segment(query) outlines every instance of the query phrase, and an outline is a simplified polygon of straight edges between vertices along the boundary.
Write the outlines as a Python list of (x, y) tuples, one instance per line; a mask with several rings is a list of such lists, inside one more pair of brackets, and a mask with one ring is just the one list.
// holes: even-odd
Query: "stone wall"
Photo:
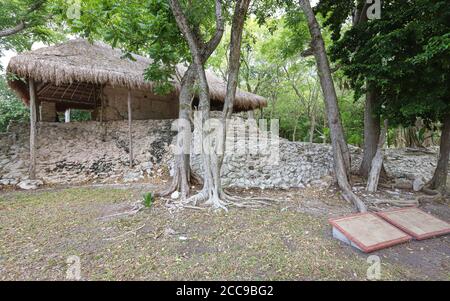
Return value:
[[(173, 94), (162, 96), (153, 94), (148, 91), (140, 90), (132, 90), (132, 100), (131, 104), (133, 120), (160, 119), (173, 119), (178, 117), (178, 98)], [(108, 86), (104, 88), (103, 95), (105, 95), (103, 117), (105, 121), (119, 120), (128, 119), (128, 111), (127, 104), (128, 90), (124, 88), (119, 88)], [(96, 112), (98, 121), (100, 112)]]
[[(39, 122), (37, 128), (37, 177), (47, 184), (71, 184), (89, 182), (110, 182), (135, 180), (154, 175), (156, 165), (163, 165), (164, 154), (168, 152), (171, 138), (174, 133), (170, 131), (170, 122), (158, 120), (145, 120), (141, 121), (133, 121), (134, 157), (134, 168), (129, 168), (128, 141), (128, 121), (111, 121), (102, 124), (94, 121), (88, 122), (53, 123)], [(13, 123), (9, 128), (9, 132), (0, 137), (3, 146), (0, 153), (0, 179), (12, 179), (16, 182), (28, 178), (29, 156), (29, 125)]]
[(40, 101), (39, 111), (39, 115), (38, 120), (45, 122), (55, 122), (57, 117), (56, 108), (56, 107), (55, 103), (42, 101), (41, 103)]
[[(38, 123), (37, 156), (37, 177), (47, 184), (77, 184), (89, 182), (106, 183), (142, 181), (153, 182), (162, 178), (167, 179), (173, 159), (170, 144), (175, 134), (171, 129), (171, 120), (134, 120), (133, 125), (133, 146), (135, 158), (133, 169), (129, 167), (128, 143), (128, 130), (127, 121), (94, 122), (49, 123), (43, 122)], [(321, 182), (322, 177), (331, 175), (333, 159), (330, 145), (296, 142), (280, 139), (278, 163), (274, 161), (271, 152), (240, 153), (230, 148), (226, 153), (222, 173), (224, 186), (246, 187), (277, 188), (302, 187)], [(28, 177), (29, 155), (29, 126), (25, 124), (11, 123), (7, 133), (0, 133), (0, 186), (15, 185)], [(401, 149), (396, 151), (388, 149), (386, 153), (386, 168), (389, 173), (397, 177), (410, 178), (421, 176), (430, 180), (437, 161), (437, 154), (410, 154)], [(351, 146), (353, 169), (358, 167), (361, 157), (361, 149)], [(201, 156), (193, 152), (191, 159), (194, 170), (201, 172)], [(236, 144), (247, 144), (248, 133), (231, 138)]]

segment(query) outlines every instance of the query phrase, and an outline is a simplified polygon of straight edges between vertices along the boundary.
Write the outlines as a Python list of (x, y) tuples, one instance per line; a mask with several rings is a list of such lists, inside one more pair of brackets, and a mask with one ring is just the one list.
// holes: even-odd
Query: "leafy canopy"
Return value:
[(0, 37), (0, 57), (5, 50), (14, 50), (19, 52), (31, 49), (31, 45), (35, 42), (51, 43), (61, 39), (61, 35), (56, 33), (54, 24), (51, 24), (53, 13), (54, 3), (46, 0), (2, 0), (0, 3), (0, 31), (13, 28), (23, 23), (24, 29), (15, 34), (3, 37)]
[[(124, 50), (128, 58), (133, 59), (131, 53), (135, 53), (150, 57), (153, 61), (144, 74), (145, 79), (156, 83), (155, 92), (163, 94), (171, 91), (172, 87), (170, 83), (175, 72), (176, 64), (189, 62), (191, 58), (187, 44), (179, 31), (167, 0), (85, 0), (81, 2), (80, 17), (72, 19), (67, 17), (64, 22), (73, 33), (92, 40), (102, 40), (113, 46)], [(214, 3), (210, 1), (191, 0), (181, 2), (186, 12), (187, 17), (195, 30), (199, 32), (205, 39), (212, 34), (215, 25), (214, 20)], [(68, 5), (62, 0), (58, 0), (62, 9), (67, 9)]]
[(449, 76), (450, 68), (450, 2), (443, 0), (418, 0), (410, 1), (394, 0), (384, 1), (381, 10), (381, 19), (371, 20), (349, 27), (347, 20), (354, 7), (354, 1), (347, 0), (336, 2), (327, 0), (322, 0), (317, 8), (319, 12), (326, 16), (326, 23), (333, 31), (334, 43), (331, 54), (332, 59), (340, 65), (344, 73), (350, 80), (352, 86), (355, 90), (355, 97), (359, 98), (365, 91), (368, 83), (379, 89), (382, 103), (381, 112), (389, 119), (391, 124), (413, 125), (417, 117), (422, 117), (428, 124), (441, 119), (442, 114), (450, 110)]

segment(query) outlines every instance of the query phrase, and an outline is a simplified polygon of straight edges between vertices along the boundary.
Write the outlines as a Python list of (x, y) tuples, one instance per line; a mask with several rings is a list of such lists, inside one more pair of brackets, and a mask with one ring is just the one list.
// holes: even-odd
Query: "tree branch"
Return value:
[(27, 25), (25, 21), (30, 14), (38, 10), (43, 6), (46, 1), (47, 0), (39, 0), (34, 2), (25, 14), (25, 16), (22, 20), (18, 22), (18, 24), (10, 28), (0, 30), (0, 38), (10, 36), (15, 34), (23, 30), (27, 27)]
[(314, 52), (312, 47), (310, 47), (305, 50), (301, 52), (301, 56), (303, 57), (307, 57), (315, 55), (314, 54)]
[(25, 29), (25, 24), (22, 20), (20, 23), (13, 27), (5, 29), (0, 31), (0, 37), (5, 37), (16, 34), (17, 33)]

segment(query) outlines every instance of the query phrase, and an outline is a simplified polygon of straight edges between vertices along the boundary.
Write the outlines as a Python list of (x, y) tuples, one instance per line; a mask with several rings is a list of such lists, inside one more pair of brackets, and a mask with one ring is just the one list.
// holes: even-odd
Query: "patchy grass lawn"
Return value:
[[(71, 188), (59, 190), (32, 192), (13, 192), (0, 194), (0, 280), (6, 280), (65, 279), (67, 266), (66, 259), (72, 255), (80, 256), (81, 264), (81, 275), (83, 280), (307, 280), (311, 279), (332, 280), (364, 280), (369, 266), (367, 256), (333, 239), (327, 219), (331, 214), (338, 215), (351, 210), (346, 204), (321, 202), (309, 194), (301, 191), (276, 192), (287, 200), (281, 204), (256, 210), (246, 209), (231, 209), (228, 213), (190, 210), (171, 213), (157, 200), (154, 206), (131, 216), (111, 216), (130, 207), (131, 202), (141, 199), (143, 190), (137, 189), (85, 188)], [(396, 279), (440, 279), (449, 280), (449, 268), (450, 244), (447, 237), (433, 239), (439, 250), (432, 253), (434, 257), (423, 271), (415, 267), (427, 258), (427, 252), (410, 253), (410, 249), (423, 248), (427, 246), (426, 242), (418, 242), (394, 247), (376, 254), (381, 258), (381, 278), (385, 280)]]

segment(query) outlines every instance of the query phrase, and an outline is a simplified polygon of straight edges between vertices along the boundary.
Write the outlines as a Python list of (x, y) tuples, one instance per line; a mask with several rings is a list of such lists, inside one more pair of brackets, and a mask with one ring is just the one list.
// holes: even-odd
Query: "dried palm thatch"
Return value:
[[(70, 84), (77, 82), (83, 82), (98, 85), (110, 85), (114, 87), (124, 87), (142, 90), (153, 89), (153, 83), (143, 79), (144, 71), (151, 62), (150, 59), (137, 55), (133, 55), (134, 61), (123, 57), (123, 53), (119, 50), (99, 42), (91, 43), (83, 39), (76, 39), (57, 45), (23, 53), (12, 58), (7, 68), (7, 72), (23, 78), (33, 78), (36, 82), (51, 83), (55, 85)], [(239, 110), (249, 110), (267, 106), (267, 102), (263, 97), (243, 91), (238, 91), (236, 95), (235, 108)], [(208, 69), (207, 74), (212, 99), (223, 102), (226, 90), (226, 83)], [(15, 80), (10, 82), (10, 86), (28, 103), (28, 93), (25, 83)], [(180, 85), (178, 76), (174, 76), (174, 91), (179, 92)], [(176, 73), (181, 76), (186, 71), (186, 67), (179, 65)]]

